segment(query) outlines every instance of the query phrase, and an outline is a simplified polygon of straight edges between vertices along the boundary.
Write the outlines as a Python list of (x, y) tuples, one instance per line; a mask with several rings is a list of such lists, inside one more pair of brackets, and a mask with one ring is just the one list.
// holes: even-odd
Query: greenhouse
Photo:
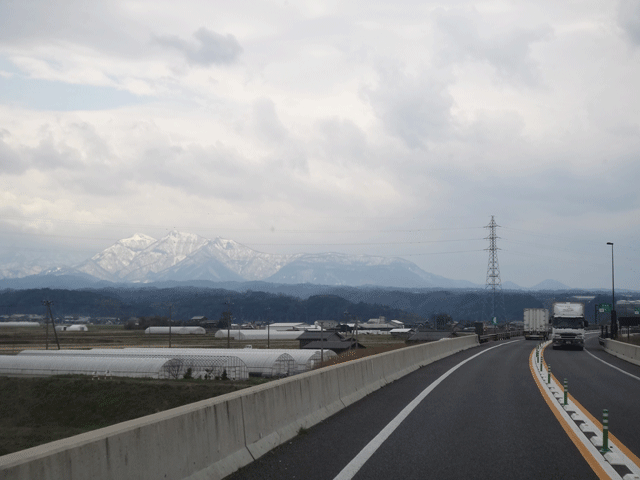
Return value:
[(7, 328), (34, 328), (39, 327), (42, 325), (40, 323), (36, 322), (31, 322), (10, 321), (6, 322), (0, 322), (0, 327)]
[(248, 329), (244, 330), (230, 329), (232, 330), (221, 329), (216, 332), (215, 337), (218, 338), (227, 338), (228, 336), (236, 340), (244, 341), (261, 340), (295, 340), (305, 332), (303, 331), (278, 331), (271, 330), (269, 331), (260, 329), (252, 330)]
[(2, 355), (0, 359), (0, 375), (11, 376), (47, 376), (76, 374), (111, 377), (131, 377), (160, 379), (175, 378), (180, 378), (184, 375), (182, 367), (177, 360), (166, 358), (100, 357), (64, 355), (18, 355), (14, 356)]
[[(322, 355), (321, 350), (279, 349), (254, 349), (250, 348), (234, 349), (215, 349), (208, 348), (204, 349), (178, 349), (179, 350), (186, 350), (199, 352), (203, 351), (213, 355), (235, 355), (241, 358), (245, 354), (252, 353), (257, 356), (264, 355), (271, 355), (275, 353), (288, 355), (292, 357), (295, 363), (295, 370), (290, 373), (299, 373), (310, 370), (319, 363)], [(325, 349), (324, 352), (324, 360), (336, 356), (335, 352)], [(140, 350), (149, 350), (142, 347)], [(163, 349), (153, 349), (162, 351)], [(177, 350), (171, 349), (173, 351)]]
[(213, 379), (224, 376), (233, 380), (243, 380), (249, 378), (249, 372), (245, 363), (236, 356), (230, 355), (204, 355), (196, 353), (201, 349), (191, 349), (195, 353), (180, 353), (173, 349), (139, 349), (142, 351), (126, 351), (122, 349), (93, 349), (91, 350), (24, 350), (17, 355), (22, 356), (65, 356), (111, 358), (130, 358), (137, 359), (154, 358), (175, 359), (180, 365), (179, 378), (183, 378), (190, 368), (192, 378)]
[(59, 325), (55, 327), (56, 332), (57, 331), (76, 332), (87, 332), (89, 328), (85, 325)]
[[(298, 349), (254, 349), (250, 348), (230, 349), (219, 349), (206, 348), (204, 349), (171, 349), (172, 351), (179, 350), (184, 350), (200, 352), (207, 352), (207, 354), (220, 355), (236, 355), (242, 358), (242, 355), (251, 352), (257, 355), (278, 353), (290, 355), (293, 359), (296, 365), (295, 372), (299, 373), (313, 369), (316, 365), (320, 363), (322, 357), (326, 360), (331, 357), (335, 357), (336, 353), (326, 348), (322, 354), (320, 349), (315, 350), (313, 349), (306, 350)], [(149, 349), (145, 348), (135, 349), (144, 351)], [(167, 349), (154, 349), (162, 351)]]
[[(291, 375), (297, 373), (297, 364), (293, 357), (288, 353), (282, 353), (274, 350), (260, 349), (240, 349), (172, 348), (170, 350), (172, 356), (183, 354), (188, 355), (233, 356), (237, 357), (246, 364), (250, 376), (278, 377)], [(145, 352), (151, 351), (159, 353), (164, 353), (169, 349), (163, 348), (124, 348), (124, 352), (130, 351)]]
[(338, 356), (334, 351), (326, 349), (322, 352), (320, 349), (316, 350), (290, 349), (271, 349), (267, 351), (286, 353), (292, 356), (297, 366), (297, 372), (300, 373), (311, 370), (320, 364), (322, 360), (326, 360), (333, 357)]
[(156, 326), (152, 326), (154, 327), (149, 327), (145, 330), (145, 334), (176, 334), (180, 335), (191, 334), (203, 335), (206, 334), (206, 330), (202, 327), (190, 326), (176, 326), (168, 327)]

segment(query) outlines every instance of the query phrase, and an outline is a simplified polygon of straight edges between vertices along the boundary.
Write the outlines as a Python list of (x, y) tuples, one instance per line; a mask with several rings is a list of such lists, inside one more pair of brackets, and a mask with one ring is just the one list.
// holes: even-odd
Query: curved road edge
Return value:
[(564, 430), (599, 478), (608, 478), (629, 480), (640, 477), (640, 460), (627, 448), (611, 434), (608, 435), (608, 452), (601, 451), (603, 444), (602, 425), (569, 394), (566, 395), (566, 405), (564, 388), (556, 378), (550, 373), (544, 357), (544, 350), (551, 342), (547, 342), (533, 349), (529, 357), (529, 364), (531, 373), (543, 397)]

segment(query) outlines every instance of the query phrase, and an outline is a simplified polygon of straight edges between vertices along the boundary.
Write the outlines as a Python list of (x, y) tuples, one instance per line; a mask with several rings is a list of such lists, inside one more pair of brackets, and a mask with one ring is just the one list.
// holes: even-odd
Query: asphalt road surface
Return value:
[[(597, 477), (564, 431), (545, 401), (531, 374), (528, 358), (537, 343), (519, 339), (486, 344), (451, 356), (427, 366), (379, 390), (308, 430), (227, 478), (232, 479), (334, 479), (365, 449), (370, 455), (359, 467), (349, 468), (349, 475), (340, 478), (371, 479), (454, 479), (467, 478), (570, 479), (592, 479)], [(633, 427), (639, 414), (632, 411), (631, 401), (622, 400), (612, 389), (622, 389), (640, 400), (640, 383), (630, 377), (612, 380), (613, 371), (622, 374), (591, 357), (587, 352), (594, 348), (593, 354), (610, 356), (597, 350), (590, 340), (587, 351), (546, 351), (554, 374), (570, 376), (570, 392), (598, 418), (597, 411), (607, 407), (612, 411), (611, 432), (638, 454), (638, 433)], [(364, 449), (409, 404), (434, 382), (438, 383), (376, 448)], [(628, 425), (618, 431), (619, 421), (623, 414)], [(590, 374), (589, 369), (597, 371), (597, 375)], [(439, 384), (438, 379), (448, 372)]]
[[(598, 343), (597, 334), (588, 334), (584, 351), (572, 350), (554, 350), (547, 346), (544, 354), (546, 362), (551, 365), (552, 373), (561, 382), (567, 379), (569, 392), (592, 416), (601, 422), (603, 409), (609, 409), (609, 431), (636, 455), (640, 457), (640, 367), (606, 353)], [(620, 370), (628, 373), (624, 374)]]

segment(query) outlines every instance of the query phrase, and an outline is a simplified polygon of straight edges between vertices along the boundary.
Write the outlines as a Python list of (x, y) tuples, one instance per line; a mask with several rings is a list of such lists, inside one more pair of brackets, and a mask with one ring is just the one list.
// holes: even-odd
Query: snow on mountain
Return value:
[(205, 245), (209, 240), (194, 234), (172, 231), (164, 237), (152, 243), (135, 255), (127, 266), (121, 270), (119, 276), (128, 281), (145, 281), (148, 274), (153, 274), (174, 266)]
[(247, 280), (262, 280), (274, 274), (284, 266), (301, 255), (277, 255), (264, 253), (253, 250), (232, 240), (217, 238), (204, 248), (214, 256), (215, 256), (228, 267)]
[(118, 241), (111, 246), (76, 267), (78, 270), (104, 280), (113, 280), (121, 278), (120, 272), (127, 268), (138, 254), (146, 248), (156, 242), (156, 239), (143, 234), (135, 234), (132, 236)]
[[(232, 240), (219, 238), (210, 240), (194, 234), (174, 231), (157, 240), (141, 233), (118, 241), (106, 249), (72, 268), (67, 274), (72, 275), (74, 271), (93, 278), (115, 282), (134, 282), (202, 280), (220, 282), (265, 281), (285, 284), (366, 285), (410, 287), (473, 288), (479, 287), (469, 282), (449, 279), (426, 272), (413, 263), (405, 259), (334, 253), (278, 255), (259, 252)], [(58, 271), (49, 275), (61, 275)]]

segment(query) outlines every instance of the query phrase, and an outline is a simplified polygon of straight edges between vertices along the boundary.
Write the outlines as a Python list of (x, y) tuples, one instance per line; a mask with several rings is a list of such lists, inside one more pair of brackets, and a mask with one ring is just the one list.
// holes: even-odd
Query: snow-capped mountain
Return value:
[(173, 231), (158, 240), (140, 233), (118, 241), (111, 246), (87, 260), (72, 267), (63, 267), (57, 272), (49, 271), (50, 275), (60, 276), (62, 271), (67, 274), (113, 282), (140, 282), (205, 280), (219, 282), (265, 281), (274, 283), (297, 284), (306, 283), (355, 286), (366, 285), (409, 287), (473, 288), (478, 287), (470, 282), (451, 280), (425, 272), (416, 265), (404, 259), (332, 253), (279, 255), (259, 252), (232, 240), (219, 238), (212, 240), (194, 234)]
[(117, 280), (122, 279), (121, 272), (129, 267), (136, 256), (158, 240), (143, 234), (136, 234), (131, 237), (117, 241), (116, 243), (77, 266), (76, 269), (80, 271), (104, 280)]

